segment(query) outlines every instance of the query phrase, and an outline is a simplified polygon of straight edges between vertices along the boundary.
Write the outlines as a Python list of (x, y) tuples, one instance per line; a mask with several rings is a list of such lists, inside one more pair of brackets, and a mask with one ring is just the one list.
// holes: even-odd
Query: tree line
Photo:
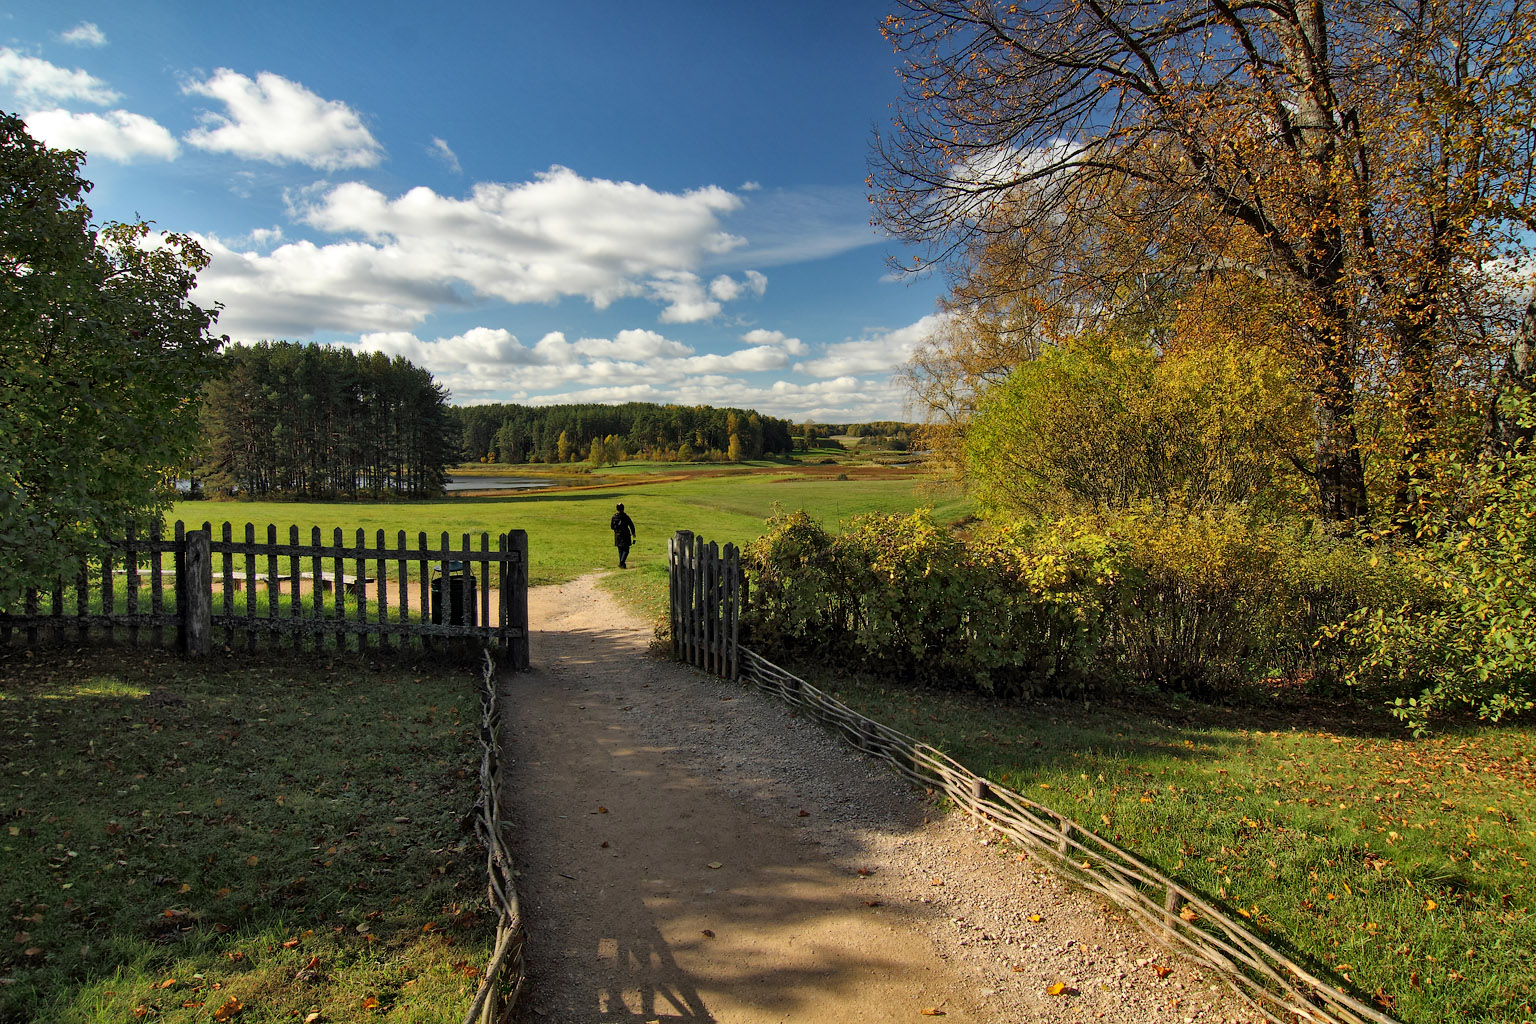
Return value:
[(257, 497), (278, 496), (317, 499), (369, 496), (427, 497), (440, 494), (449, 468), (459, 457), (456, 429), (442, 389), (428, 372), (401, 357), (289, 342), (264, 342), (250, 346), (232, 346), (223, 351), (221, 371), (205, 388), (203, 422), (206, 447), (194, 475), (209, 492)]
[(535, 407), (501, 403), (452, 408), (449, 413), (459, 427), (462, 447), (468, 459), (506, 464), (591, 462), (598, 465), (632, 457), (666, 461), (720, 460), (739, 461), (793, 451), (790, 422), (744, 409), (638, 403), (614, 405), (570, 404)]

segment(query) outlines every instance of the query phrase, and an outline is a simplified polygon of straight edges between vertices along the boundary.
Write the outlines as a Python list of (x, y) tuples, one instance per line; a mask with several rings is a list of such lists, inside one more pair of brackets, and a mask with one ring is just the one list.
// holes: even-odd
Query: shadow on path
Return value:
[[(807, 835), (802, 817), (782, 800), (745, 797), (740, 765), (708, 759), (712, 717), (729, 713), (728, 697), (687, 669), (648, 656), (642, 630), (592, 627), (606, 599), (576, 584), (534, 591), (533, 671), (503, 681), (507, 795), (529, 941), (529, 988), (518, 1014), (523, 1021), (630, 1022), (885, 1021), (943, 1003), (951, 1020), (982, 1020), (959, 994), (953, 970), (936, 956), (918, 919), (933, 911), (919, 902), (893, 907), (867, 898), (867, 879), (831, 860)], [(857, 851), (860, 839), (850, 830), (836, 845)], [(785, 764), (797, 755), (785, 736)], [(916, 821), (892, 822), (904, 832)]]

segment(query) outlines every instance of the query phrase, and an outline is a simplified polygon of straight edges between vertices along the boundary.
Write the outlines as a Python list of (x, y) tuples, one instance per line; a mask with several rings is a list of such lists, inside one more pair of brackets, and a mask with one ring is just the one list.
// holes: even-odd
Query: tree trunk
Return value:
[(1323, 375), (1314, 393), (1318, 431), (1315, 445), (1316, 459), (1316, 478), (1319, 490), (1321, 515), (1326, 522), (1347, 522), (1364, 517), (1369, 512), (1363, 464), (1355, 422), (1354, 381), (1348, 353), (1341, 344), (1333, 343), (1325, 346), (1322, 364)]
[(1404, 433), (1396, 481), (1395, 506), (1400, 515), (1412, 504), (1414, 490), (1424, 476), (1434, 422), (1433, 325), (1427, 310), (1404, 318), (1396, 327), (1400, 366), (1398, 391), (1402, 410)]
[(1485, 459), (1497, 459), (1505, 457), (1517, 448), (1531, 449), (1536, 443), (1535, 431), (1507, 419), (1499, 410), (1499, 396), (1511, 390), (1536, 393), (1536, 296), (1532, 297), (1526, 308), (1520, 330), (1515, 339), (1510, 356), (1498, 380), (1498, 389), (1490, 401), (1486, 423)]

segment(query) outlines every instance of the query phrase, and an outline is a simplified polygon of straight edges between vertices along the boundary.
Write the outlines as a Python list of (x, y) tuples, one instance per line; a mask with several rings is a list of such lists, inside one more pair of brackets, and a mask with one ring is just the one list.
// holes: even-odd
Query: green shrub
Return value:
[[(1533, 709), (1536, 690), (1536, 451), (1523, 442), (1500, 458), (1482, 460), (1461, 468), (1454, 493), (1462, 497), (1463, 505), (1425, 501), (1413, 521), (1419, 543), (1386, 553), (1415, 586), (1398, 600), (1362, 607), (1329, 634), (1356, 656), (1347, 678), (1355, 683), (1385, 683), (1401, 690), (1393, 711), (1419, 734), (1427, 730), (1432, 717), (1460, 704), (1473, 709), (1479, 718), (1495, 721)], [(1505, 415), (1528, 429), (1536, 424), (1536, 405), (1530, 395), (1504, 395)]]
[(984, 528), (965, 542), (927, 513), (855, 517), (834, 537), (802, 512), (776, 516), (746, 555), (755, 583), (747, 624), (754, 644), (930, 686), (977, 689), (1002, 695), (1067, 694), (1132, 683), (1192, 693), (1222, 693), (1257, 677), (1279, 673), (1333, 679), (1344, 646), (1321, 636), (1319, 627), (1366, 603), (1377, 607), (1402, 590), (1401, 575), (1355, 541), (1335, 539), (1306, 524), (1276, 524), (1248, 519), (1241, 509), (1191, 511), (1143, 508), (1113, 515), (1070, 517), (1043, 525)]

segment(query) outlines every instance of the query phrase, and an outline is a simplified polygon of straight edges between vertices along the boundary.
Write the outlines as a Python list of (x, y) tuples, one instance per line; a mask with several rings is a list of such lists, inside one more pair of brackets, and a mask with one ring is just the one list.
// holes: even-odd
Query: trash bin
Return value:
[(465, 562), (449, 561), (440, 564), (435, 568), (430, 590), (431, 610), (431, 619), (434, 624), (446, 624), (459, 626), (476, 624), (476, 581)]

